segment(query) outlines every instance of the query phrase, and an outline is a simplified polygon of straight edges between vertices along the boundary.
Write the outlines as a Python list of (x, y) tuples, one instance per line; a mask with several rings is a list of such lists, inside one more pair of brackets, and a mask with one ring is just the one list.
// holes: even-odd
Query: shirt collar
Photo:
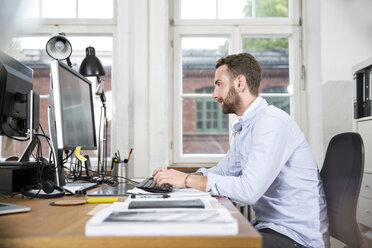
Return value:
[(261, 104), (262, 103), (266, 101), (260, 96), (258, 96), (250, 105), (243, 114), (243, 116), (238, 116), (238, 117), (232, 124), (232, 130), (235, 132), (239, 132), (242, 130), (243, 122), (244, 122), (252, 116), (253, 116), (255, 111)]

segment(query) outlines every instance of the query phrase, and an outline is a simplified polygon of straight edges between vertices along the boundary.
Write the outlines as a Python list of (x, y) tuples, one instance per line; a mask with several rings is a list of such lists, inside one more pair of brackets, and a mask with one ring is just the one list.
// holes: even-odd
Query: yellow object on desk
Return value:
[(94, 198), (89, 198), (87, 199), (87, 203), (95, 203), (93, 204), (100, 203), (109, 203), (118, 202), (119, 198), (117, 197), (92, 197)]

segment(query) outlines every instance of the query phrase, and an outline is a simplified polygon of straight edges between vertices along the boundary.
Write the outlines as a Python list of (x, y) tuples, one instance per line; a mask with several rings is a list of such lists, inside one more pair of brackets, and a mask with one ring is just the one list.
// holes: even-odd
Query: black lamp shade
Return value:
[(90, 46), (86, 48), (86, 56), (85, 58), (82, 62), (79, 69), (79, 73), (83, 75), (88, 77), (91, 76), (105, 76), (105, 71), (100, 61), (95, 55), (95, 50), (94, 48)]

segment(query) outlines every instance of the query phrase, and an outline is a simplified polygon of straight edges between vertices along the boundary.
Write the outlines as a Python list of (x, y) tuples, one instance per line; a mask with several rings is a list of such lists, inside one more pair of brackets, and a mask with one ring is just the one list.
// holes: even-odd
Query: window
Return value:
[[(49, 97), (50, 81), (49, 77), (50, 69), (50, 62), (51, 58), (46, 53), (45, 48), (47, 41), (53, 36), (61, 32), (65, 32), (67, 37), (71, 43), (73, 51), (70, 58), (74, 69), (78, 71), (81, 63), (86, 55), (85, 51), (86, 47), (91, 46), (95, 48), (97, 57), (101, 60), (106, 72), (104, 89), (107, 100), (107, 113), (109, 121), (108, 132), (108, 157), (110, 157), (111, 143), (111, 113), (112, 109), (111, 96), (111, 76), (113, 56), (113, 47), (114, 25), (102, 19), (110, 19), (114, 19), (113, 10), (113, 0), (108, 1), (88, 0), (72, 0), (62, 2), (51, 0), (25, 0), (24, 2), (31, 12), (24, 13), (23, 17), (30, 18), (35, 18), (42, 24), (13, 38), (5, 48), (4, 51), (30, 67), (34, 70), (34, 83), (33, 87), (40, 95), (40, 123), (45, 133), (48, 134), (48, 124), (47, 109), (49, 105)], [(1, 147), (0, 154), (1, 158), (22, 154), (27, 142), (9, 141), (5, 136), (0, 136), (0, 143)], [(71, 15), (67, 13), (51, 15), (58, 5), (69, 6), (75, 10), (75, 14)], [(99, 120), (101, 103), (98, 96), (94, 96), (94, 101), (97, 136), (98, 134)], [(92, 18), (99, 19), (92, 21), (88, 20), (74, 24), (74, 28), (70, 29), (71, 18), (76, 20), (80, 18)], [(91, 157), (94, 166), (97, 156), (97, 151), (90, 151), (86, 153)], [(43, 156), (47, 157), (49, 148), (46, 142), (42, 143)], [(94, 16), (83, 12), (88, 11), (97, 14), (94, 10), (98, 10), (102, 11), (102, 15)], [(96, 83), (94, 78), (90, 78), (93, 84), (93, 92)], [(58, 18), (50, 22), (44, 18), (53, 18)], [(101, 22), (105, 30), (97, 24)], [(59, 7), (58, 12), (64, 12)]]
[(300, 14), (300, 7), (298, 1), (288, 0), (207, 0), (203, 1), (189, 0), (175, 0), (173, 7), (173, 54), (174, 74), (172, 84), (174, 94), (172, 107), (174, 115), (173, 122), (173, 149), (172, 154), (173, 164), (214, 164), (221, 159), (228, 150), (231, 135), (229, 127), (235, 116), (222, 114), (220, 107), (212, 97), (214, 86), (214, 80), (215, 64), (220, 57), (243, 52), (247, 52), (253, 55), (262, 65), (262, 78), (259, 94), (271, 104), (276, 106), (293, 116), (300, 125), (304, 125), (304, 116), (300, 110), (304, 101), (301, 87)]

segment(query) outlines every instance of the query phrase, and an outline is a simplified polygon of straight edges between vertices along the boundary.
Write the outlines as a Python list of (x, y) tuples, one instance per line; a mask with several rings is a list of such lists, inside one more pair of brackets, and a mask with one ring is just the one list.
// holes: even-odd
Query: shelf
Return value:
[(363, 69), (372, 65), (372, 57), (369, 57), (369, 58), (363, 61), (352, 67), (352, 71), (354, 75), (355, 73), (356, 72), (360, 70)]
[(368, 117), (363, 117), (358, 119), (354, 119), (354, 121), (358, 122), (372, 120), (372, 116), (366, 116)]

